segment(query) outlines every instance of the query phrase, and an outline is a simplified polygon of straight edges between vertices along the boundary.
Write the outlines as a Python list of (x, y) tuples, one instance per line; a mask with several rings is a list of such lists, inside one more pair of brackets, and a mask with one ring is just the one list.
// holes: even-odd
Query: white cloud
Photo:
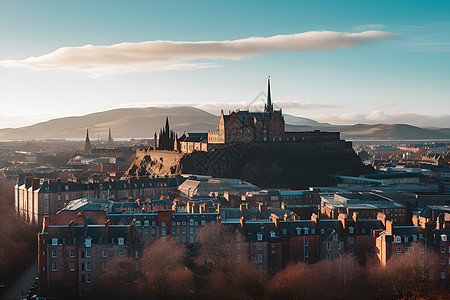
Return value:
[[(164, 41), (160, 40), (135, 43), (121, 43), (108, 46), (102, 46), (86, 45), (78, 47), (63, 47), (45, 55), (18, 60), (6, 60), (0, 61), (0, 66), (9, 67), (23, 67), (41, 70), (51, 69), (80, 72), (93, 76), (99, 76), (110, 74), (143, 71), (186, 70), (215, 67), (221, 66), (216, 60), (238, 60), (269, 52), (280, 51), (316, 51), (346, 48), (352, 48), (363, 45), (369, 42), (394, 38), (394, 34), (381, 31), (368, 31), (357, 33), (352, 33), (328, 31), (311, 31), (302, 33), (267, 37), (252, 37), (236, 40), (187, 42), (188, 41)], [(212, 60), (212, 62), (201, 62), (197, 60)]]
[(356, 31), (366, 30), (370, 30), (377, 29), (385, 27), (385, 25), (381, 24), (365, 24), (363, 25), (359, 25), (354, 27), (353, 29)]
[(367, 114), (360, 113), (336, 114), (324, 114), (312, 116), (310, 117), (313, 119), (320, 122), (326, 122), (338, 125), (349, 125), (358, 123), (375, 124), (381, 123), (390, 124), (408, 124), (423, 127), (431, 127), (450, 128), (450, 114), (420, 114), (404, 112), (396, 113), (387, 113), (377, 110)]

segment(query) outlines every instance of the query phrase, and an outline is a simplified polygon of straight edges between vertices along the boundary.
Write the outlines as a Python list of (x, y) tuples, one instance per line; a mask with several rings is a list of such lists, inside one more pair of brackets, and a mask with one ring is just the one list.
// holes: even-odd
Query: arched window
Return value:
[(61, 201), (62, 199), (62, 198), (61, 194), (57, 194), (57, 201)]

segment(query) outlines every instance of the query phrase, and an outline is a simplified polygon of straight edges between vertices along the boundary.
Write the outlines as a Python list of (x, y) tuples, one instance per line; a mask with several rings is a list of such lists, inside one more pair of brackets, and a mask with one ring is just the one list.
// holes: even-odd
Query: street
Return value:
[(8, 288), (6, 286), (7, 290), (6, 294), (1, 297), (2, 300), (8, 300), (19, 299), (26, 296), (28, 290), (32, 284), (34, 279), (38, 274), (37, 257), (34, 262), (30, 265), (28, 267), (17, 280), (12, 287)]

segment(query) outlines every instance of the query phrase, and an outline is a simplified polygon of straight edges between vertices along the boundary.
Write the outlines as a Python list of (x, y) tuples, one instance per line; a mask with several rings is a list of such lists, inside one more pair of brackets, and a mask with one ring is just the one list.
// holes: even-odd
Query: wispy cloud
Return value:
[(375, 124), (379, 123), (396, 124), (402, 123), (403, 124), (408, 124), (423, 127), (434, 127), (449, 128), (450, 124), (450, 114), (420, 114), (404, 112), (396, 113), (387, 113), (377, 110), (367, 114), (359, 113), (335, 114), (324, 114), (312, 116), (313, 119), (322, 122), (327, 122), (333, 124), (354, 124), (358, 123)]
[(360, 25), (356, 26), (353, 28), (355, 31), (368, 30), (372, 30), (382, 28), (386, 26), (382, 24), (363, 24), (365, 25)]
[(369, 31), (354, 33), (327, 31), (311, 31), (302, 33), (267, 37), (252, 37), (236, 40), (190, 42), (186, 41), (164, 41), (160, 40), (135, 43), (122, 43), (106, 46), (85, 45), (78, 47), (63, 47), (45, 55), (18, 60), (6, 60), (0, 61), (0, 66), (9, 67), (22, 67), (43, 70), (62, 70), (79, 72), (94, 76), (141, 71), (191, 70), (195, 69), (216, 67), (220, 66), (219, 60), (239, 60), (269, 52), (282, 51), (316, 51), (352, 48), (366, 44), (370, 42), (395, 38), (394, 34), (382, 31)]
[(374, 106), (375, 108), (380, 109), (385, 109), (396, 106), (396, 104), (390, 102), (386, 102), (381, 104), (375, 105)]

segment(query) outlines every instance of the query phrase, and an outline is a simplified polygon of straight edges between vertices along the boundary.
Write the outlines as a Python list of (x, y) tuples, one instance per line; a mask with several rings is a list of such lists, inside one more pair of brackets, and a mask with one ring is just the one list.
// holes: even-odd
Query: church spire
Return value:
[(265, 112), (273, 113), (273, 106), (271, 98), (270, 83), (270, 77), (269, 75), (268, 82), (267, 98), (267, 102), (265, 106)]
[(110, 146), (113, 142), (111, 131), (111, 128), (109, 128), (108, 140), (108, 144), (110, 144)]
[(90, 142), (88, 128), (86, 132), (86, 137), (84, 149), (84, 152), (90, 152), (90, 151), (92, 147)]

